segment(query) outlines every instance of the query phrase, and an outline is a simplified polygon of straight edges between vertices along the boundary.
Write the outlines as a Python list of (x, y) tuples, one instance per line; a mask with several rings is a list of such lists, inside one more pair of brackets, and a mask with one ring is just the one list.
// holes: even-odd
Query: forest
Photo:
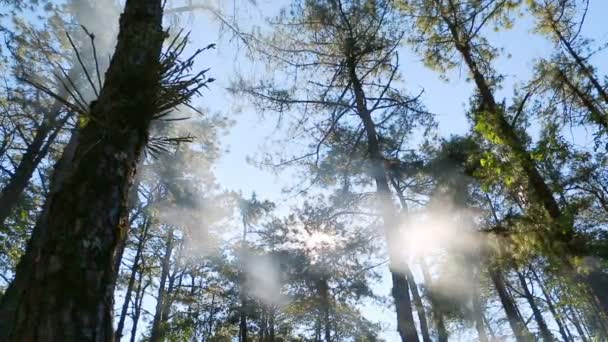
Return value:
[(201, 342), (478, 341), (597, 342), (608, 339), (608, 0), (0, 0), (0, 342), (141, 341)]

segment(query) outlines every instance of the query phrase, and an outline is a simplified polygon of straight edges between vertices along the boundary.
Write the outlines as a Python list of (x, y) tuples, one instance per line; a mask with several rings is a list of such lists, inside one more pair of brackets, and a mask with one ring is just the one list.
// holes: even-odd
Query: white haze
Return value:
[(460, 307), (470, 307), (472, 298), (476, 295), (479, 281), (473, 272), (479, 267), (482, 256), (488, 247), (486, 242), (487, 235), (476, 230), (476, 223), (482, 214), (479, 210), (461, 207), (455, 204), (451, 200), (442, 198), (433, 198), (426, 207), (410, 212), (401, 222), (399, 246), (403, 246), (392, 257), (400, 261), (406, 261), (410, 267), (417, 266), (428, 268), (432, 283), (424, 285), (429, 289), (441, 297), (450, 301), (460, 303)]
[[(479, 257), (484, 245), (482, 234), (475, 231), (475, 220), (479, 213), (474, 210), (460, 207), (450, 201), (436, 198), (425, 208), (409, 212), (401, 222), (398, 245), (403, 247), (391, 258), (406, 261), (413, 266), (422, 260), (432, 266), (433, 289), (456, 300), (465, 300), (471, 296), (477, 281), (468, 275), (470, 267), (469, 261)], [(208, 256), (218, 252), (218, 247), (226, 241), (218, 241), (212, 231), (220, 223), (226, 223), (224, 219), (227, 212), (232, 211), (225, 196), (217, 195), (207, 198), (198, 197), (194, 204), (188, 207), (163, 201), (155, 206), (160, 223), (182, 228), (187, 246), (187, 250), (195, 256)], [(70, 5), (76, 20), (96, 36), (95, 41), (102, 74), (107, 66), (108, 57), (114, 48), (120, 7), (113, 0), (93, 1), (71, 0)], [(279, 259), (266, 255), (248, 255), (243, 264), (248, 294), (266, 304), (281, 306), (289, 302), (282, 290), (284, 283)], [(290, 248), (305, 250), (315, 264), (325, 251), (339, 248), (344, 241), (340, 237), (319, 232), (309, 233), (301, 227), (296, 227)], [(208, 185), (213, 184), (215, 180), (211, 170), (214, 158), (207, 159), (187, 160), (189, 172), (185, 175), (200, 180)], [(215, 137), (208, 137), (197, 125), (191, 126), (192, 121), (176, 122), (175, 132), (183, 133), (188, 132), (209, 142), (213, 142)], [(78, 39), (84, 48), (89, 40), (81, 33)], [(92, 57), (89, 49), (84, 52)], [(92, 65), (89, 58), (87, 65)], [(460, 258), (453, 255), (466, 256)]]

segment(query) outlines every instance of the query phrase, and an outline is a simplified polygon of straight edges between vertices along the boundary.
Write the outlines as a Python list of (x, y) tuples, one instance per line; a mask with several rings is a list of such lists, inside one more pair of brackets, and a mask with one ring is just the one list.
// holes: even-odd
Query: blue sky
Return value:
[[(279, 200), (281, 186), (291, 181), (288, 177), (275, 176), (246, 163), (246, 159), (278, 146), (268, 146), (268, 138), (277, 122), (270, 114), (262, 118), (241, 99), (235, 99), (225, 90), (240, 72), (245, 77), (250, 73), (257, 74), (264, 71), (260, 62), (254, 63), (244, 57), (244, 48), (228, 40), (229, 33), (225, 33), (223, 39), (217, 40), (218, 25), (206, 15), (198, 12), (192, 20), (192, 29), (195, 34), (195, 42), (202, 45), (211, 42), (218, 42), (218, 49), (205, 55), (201, 63), (206, 67), (211, 67), (211, 75), (218, 80), (210, 90), (205, 92), (199, 103), (214, 112), (219, 111), (237, 122), (223, 141), (224, 146), (229, 148), (230, 152), (224, 155), (216, 166), (216, 174), (222, 186), (234, 189), (240, 189), (246, 194), (255, 190), (260, 196)], [(424, 67), (417, 56), (405, 45), (400, 52), (401, 70), (405, 78), (407, 92), (416, 93), (424, 89), (423, 103), (436, 117), (439, 124), (439, 135), (446, 137), (452, 134), (462, 134), (468, 132), (469, 124), (464, 115), (467, 103), (473, 91), (472, 83), (466, 82), (466, 69), (454, 69), (449, 74), (449, 82), (442, 81), (437, 73)], [(496, 64), (496, 69), (505, 76), (504, 86), (498, 95), (509, 100), (513, 92), (513, 84), (525, 82), (531, 75), (535, 59), (550, 54), (553, 49), (545, 39), (532, 33), (531, 20), (524, 20), (512, 30), (493, 34), (489, 37), (492, 43), (504, 49), (511, 57), (501, 57)], [(608, 27), (604, 22), (608, 7), (608, 0), (591, 0), (589, 12), (583, 34), (604, 42), (608, 36)], [(248, 6), (239, 10), (237, 14), (243, 17), (242, 28), (257, 24), (261, 14), (268, 16), (278, 11), (287, 1), (258, 1), (258, 9)], [(606, 60), (606, 53), (596, 57), (597, 64), (604, 73), (608, 67), (602, 60)]]
[[(272, 200), (279, 204), (281, 211), (296, 203), (294, 199), (281, 193), (281, 188), (294, 182), (291, 174), (273, 174), (267, 170), (261, 170), (245, 161), (267, 150), (280, 150), (280, 146), (273, 145), (269, 139), (276, 123), (275, 118), (270, 114), (261, 117), (242, 99), (234, 99), (226, 90), (240, 73), (244, 76), (266, 72), (261, 62), (253, 62), (244, 57), (244, 48), (228, 40), (230, 33), (225, 33), (222, 39), (218, 40), (219, 25), (210, 16), (201, 12), (196, 14), (188, 21), (194, 34), (194, 43), (203, 46), (212, 42), (219, 43), (216, 50), (205, 54), (200, 62), (202, 66), (211, 68), (211, 75), (218, 80), (200, 99), (200, 104), (213, 112), (220, 112), (236, 122), (222, 143), (229, 151), (222, 156), (215, 167), (215, 173), (222, 188), (242, 191), (246, 196), (255, 191), (260, 197)], [(473, 91), (473, 86), (466, 81), (467, 72), (463, 69), (455, 69), (448, 74), (449, 82), (442, 81), (436, 72), (426, 69), (417, 57), (405, 45), (400, 52), (401, 71), (407, 84), (406, 92), (417, 93), (424, 88), (423, 104), (435, 115), (439, 125), (439, 134), (444, 137), (454, 134), (465, 134), (470, 128), (465, 116), (466, 105)], [(503, 56), (495, 64), (496, 69), (505, 76), (504, 87), (497, 95), (509, 101), (513, 93), (513, 86), (529, 79), (536, 59), (551, 54), (554, 49), (545, 39), (531, 32), (533, 22), (524, 18), (517, 23), (513, 30), (489, 34), (490, 43), (504, 50)], [(608, 8), (608, 0), (591, 0), (589, 12), (583, 34), (599, 41), (608, 41), (608, 26), (604, 23)], [(245, 29), (260, 23), (260, 17), (275, 14), (287, 1), (258, 1), (258, 7), (246, 6), (239, 7), (237, 14), (242, 18), (241, 27)], [(395, 320), (390, 308), (370, 308), (371, 316), (375, 316), (390, 324)], [(595, 63), (600, 69), (600, 73), (605, 75), (608, 70), (605, 53), (595, 57)], [(572, 138), (584, 141), (589, 139), (584, 131), (577, 131)], [(397, 333), (387, 332), (384, 336), (388, 341), (397, 341)], [(385, 282), (380, 289), (387, 296), (390, 287)], [(229, 5), (225, 10), (230, 11)]]

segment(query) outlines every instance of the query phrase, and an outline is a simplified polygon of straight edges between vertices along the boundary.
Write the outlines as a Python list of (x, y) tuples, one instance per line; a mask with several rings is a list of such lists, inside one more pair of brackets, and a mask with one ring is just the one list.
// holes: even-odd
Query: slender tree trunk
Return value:
[(473, 318), (475, 322), (475, 327), (477, 332), (478, 338), (480, 342), (488, 342), (488, 338), (485, 327), (484, 322), (484, 315), (483, 310), (480, 299), (477, 292), (479, 291), (475, 288), (472, 299), (473, 309)]
[(124, 326), (132, 294), (136, 279), (137, 274), (140, 267), (140, 260), (147, 237), (148, 230), (151, 223), (150, 219), (146, 217), (145, 221), (143, 222), (135, 256), (134, 257), (130, 275), (121, 312), (115, 333), (115, 338), (117, 342), (122, 338)]
[(488, 331), (491, 338), (491, 341), (497, 341), (497, 338), (495, 333), (490, 323), (484, 313), (482, 313), (484, 312), (480, 313), (481, 318), (481, 322), (484, 324)]
[(574, 60), (579, 68), (579, 71), (588, 79), (604, 102), (608, 105), (608, 91), (602, 86), (591, 68), (587, 66), (587, 65), (583, 58), (576, 52), (571, 43), (563, 35), (560, 30), (557, 26), (555, 22), (552, 22), (552, 28), (554, 32), (568, 53)]
[(164, 332), (163, 321), (166, 297), (167, 297), (168, 293), (166, 284), (168, 279), (171, 266), (171, 257), (174, 245), (174, 232), (173, 228), (169, 228), (167, 235), (167, 239), (165, 243), (165, 251), (162, 262), (161, 271), (161, 277), (159, 282), (159, 286), (156, 305), (155, 314), (153, 320), (150, 339), (150, 342), (158, 342), (163, 340)]
[(582, 90), (568, 78), (568, 77), (562, 70), (558, 70), (558, 74), (561, 79), (565, 84), (579, 99), (584, 107), (590, 112), (590, 119), (605, 130), (608, 130), (608, 113), (604, 110), (598, 105), (596, 103), (590, 94)]
[(421, 334), (424, 342), (431, 342), (428, 325), (423, 303), (416, 284), (415, 279), (408, 265), (405, 272), (413, 299), (414, 305), (415, 305), (419, 320)]
[(532, 273), (534, 277), (536, 282), (539, 286), (547, 304), (549, 311), (551, 312), (560, 332), (560, 334), (564, 340), (566, 342), (570, 341), (569, 335), (564, 328), (564, 324), (562, 319), (555, 308), (553, 301), (550, 295), (546, 289), (542, 281), (531, 265), (529, 268)]
[[(410, 268), (406, 264), (405, 274), (409, 284), (418, 315), (420, 324), (420, 330), (422, 335), (423, 341), (427, 342), (431, 341), (428, 326), (428, 322), (422, 301), (414, 278)], [(399, 186), (394, 177), (389, 177), (391, 184), (395, 190), (403, 212), (407, 212), (408, 208), (407, 203)], [(442, 317), (440, 317), (440, 322), (436, 322), (437, 324), (439, 342), (447, 341), (447, 331), (446, 333)], [(431, 307), (436, 304), (431, 299)], [(427, 275), (422, 275), (426, 278), (427, 278)], [(423, 273), (427, 271), (424, 269)]]
[[(482, 120), (490, 125), (496, 135), (500, 137), (504, 145), (510, 149), (513, 161), (519, 164), (528, 182), (529, 188), (528, 195), (531, 201), (542, 206), (554, 223), (555, 229), (547, 236), (542, 236), (549, 240), (556, 240), (563, 243), (567, 248), (570, 255), (582, 253), (573, 247), (571, 243), (574, 237), (574, 229), (571, 221), (566, 221), (551, 190), (538, 170), (535, 163), (522, 140), (518, 136), (513, 126), (508, 122), (503, 110), (496, 103), (490, 84), (475, 60), (470, 43), (462, 29), (446, 15), (442, 14), (445, 22), (452, 35), (455, 47), (462, 57), (472, 75), (481, 98), (481, 105), (475, 118), (476, 122)], [(598, 304), (604, 311), (604, 316), (608, 315), (608, 296), (600, 295), (606, 290), (596, 282), (592, 282), (579, 276), (576, 272), (570, 259), (566, 256), (562, 256), (561, 260), (567, 271), (576, 274), (577, 281), (585, 281), (589, 289), (590, 299)], [(608, 274), (601, 277), (608, 279)], [(450, 0), (450, 6), (454, 6)]]
[(248, 340), (247, 310), (247, 296), (245, 286), (245, 279), (244, 262), (246, 253), (247, 237), (247, 232), (248, 226), (244, 217), (242, 221), (243, 226), (243, 230), (241, 243), (240, 250), (240, 257), (239, 284), (240, 287), (239, 292), (240, 301), (239, 316), (239, 334), (241, 342), (247, 342)]
[(523, 274), (518, 271), (517, 274), (519, 281), (525, 296), (532, 310), (533, 314), (542, 336), (545, 341), (553, 341), (554, 338), (549, 329), (540, 310), (537, 305), (533, 296), (528, 287), (527, 283)]
[(0, 227), (4, 226), (6, 220), (18, 203), (27, 187), (32, 176), (43, 158), (45, 158), (51, 146), (55, 141), (57, 136), (69, 117), (67, 113), (63, 119), (58, 120), (63, 106), (61, 102), (56, 101), (44, 117), (42, 122), (36, 131), (33, 139), (22, 156), (20, 161), (4, 188), (0, 192), (0, 223)]
[[(141, 314), (143, 299), (147, 285), (142, 287), (144, 275), (144, 270), (142, 266), (142, 268), (139, 273), (139, 277), (135, 293), (133, 313), (132, 322), (132, 327), (131, 331), (130, 342), (135, 342), (136, 337), (138, 329), (138, 325)], [(141, 265), (143, 266), (143, 260)]]
[(275, 319), (276, 311), (273, 305), (270, 308), (269, 327), (269, 342), (274, 342), (275, 340)]
[(384, 227), (391, 263), (390, 267), (393, 285), (392, 294), (396, 306), (397, 326), (402, 341), (415, 342), (419, 341), (412, 313), (411, 302), (407, 281), (402, 271), (404, 265), (398, 265), (394, 257), (399, 248), (396, 244), (398, 240), (398, 222), (395, 208), (392, 200), (383, 158), (375, 125), (367, 106), (365, 94), (356, 72), (356, 66), (355, 57), (348, 55), (346, 65), (355, 97), (357, 113), (363, 124), (367, 137), (369, 158), (372, 165), (372, 174), (376, 184), (376, 190), (379, 200), (379, 205), (382, 212)]
[[(437, 331), (438, 342), (448, 342), (448, 333), (445, 324), (443, 313), (432, 291), (429, 291), (429, 297), (432, 307), (432, 315), (434, 324)], [(432, 288), (432, 280), (429, 273), (428, 268), (424, 259), (420, 257), (420, 264), (423, 275), (424, 281), (427, 287), (428, 288)], [(479, 340), (482, 342), (487, 342), (484, 340)]]
[(0, 341), (111, 341), (115, 338), (112, 325), (113, 296), (116, 273), (115, 266), (116, 248), (125, 237), (127, 227), (127, 197), (139, 157), (148, 136), (148, 128), (156, 109), (155, 99), (160, 86), (160, 55), (165, 34), (162, 30), (162, 0), (127, 0), (121, 20), (117, 47), (106, 76), (106, 81), (96, 104), (90, 110), (90, 120), (80, 133), (79, 142), (72, 161), (72, 172), (56, 191), (47, 198), (48, 212), (39, 218), (25, 254), (18, 267), (13, 281), (0, 301)]
[(582, 325), (577, 314), (569, 307), (565, 308), (568, 312), (570, 320), (576, 329), (580, 339), (584, 342), (588, 342), (589, 340), (582, 327)]
[(527, 328), (525, 323), (520, 316), (515, 303), (507, 290), (503, 276), (500, 270), (499, 270), (494, 267), (489, 267), (489, 274), (498, 294), (506, 314), (509, 323), (515, 335), (516, 340), (519, 342), (525, 342), (534, 341), (532, 335)]

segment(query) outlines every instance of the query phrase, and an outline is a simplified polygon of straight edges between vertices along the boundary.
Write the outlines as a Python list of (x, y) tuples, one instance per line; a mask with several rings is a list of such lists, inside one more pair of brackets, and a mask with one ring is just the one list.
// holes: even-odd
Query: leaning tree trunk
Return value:
[(377, 132), (370, 112), (367, 106), (365, 94), (363, 88), (356, 71), (356, 62), (354, 56), (349, 56), (346, 63), (355, 98), (357, 112), (366, 132), (369, 158), (372, 165), (372, 171), (383, 219), (384, 228), (389, 252), (391, 277), (393, 284), (392, 295), (395, 303), (397, 318), (397, 327), (402, 341), (414, 342), (419, 340), (412, 312), (411, 300), (407, 280), (397, 262), (394, 258), (395, 253), (398, 249), (397, 242), (397, 231), (398, 225), (396, 211), (392, 199)]
[[(42, 122), (36, 131), (33, 139), (22, 156), (20, 161), (4, 188), (1, 189), (0, 196), (0, 227), (4, 226), (7, 219), (19, 202), (29, 183), (30, 179), (40, 163), (46, 156), (51, 146), (55, 141), (57, 136), (69, 117), (67, 113), (64, 118), (60, 118), (60, 113), (64, 104), (57, 100), (44, 116)], [(65, 95), (65, 91), (61, 94)]]
[(559, 206), (553, 195), (552, 191), (539, 171), (536, 164), (521, 138), (517, 134), (515, 129), (507, 120), (502, 110), (497, 104), (489, 82), (473, 55), (470, 41), (460, 37), (461, 29), (448, 19), (444, 17), (455, 43), (455, 47), (462, 57), (471, 74), (481, 98), (481, 104), (479, 111), (474, 120), (478, 121), (482, 118), (489, 123), (494, 132), (511, 152), (513, 161), (520, 166), (529, 186), (528, 195), (533, 203), (537, 203), (545, 210), (555, 227), (546, 238), (562, 244), (566, 249), (568, 255), (560, 257), (566, 271), (572, 273), (575, 280), (585, 282), (588, 288), (590, 300), (602, 309), (602, 320), (608, 318), (608, 296), (603, 295), (607, 290), (600, 284), (604, 282), (608, 283), (608, 274), (596, 272), (598, 278), (593, 281), (580, 276), (568, 256), (580, 255), (582, 251), (571, 243), (575, 237), (571, 220), (565, 215), (563, 215)]
[(431, 341), (426, 314), (423, 303), (416, 284), (415, 279), (408, 265), (405, 271), (405, 274), (407, 278), (412, 296), (414, 305), (415, 305), (417, 313), (419, 319), (420, 329), (421, 335), (424, 342), (431, 342)]
[(518, 271), (517, 274), (518, 278), (526, 299), (528, 302), (533, 313), (535, 319), (544, 341), (554, 341), (554, 338), (548, 327), (548, 326), (536, 302), (534, 297), (530, 291), (527, 284), (525, 277), (522, 273)]
[(148, 137), (150, 123), (157, 108), (156, 98), (159, 92), (161, 72), (160, 55), (165, 34), (162, 30), (162, 0), (127, 0), (121, 19), (117, 46), (98, 100), (91, 105), (88, 124), (80, 131), (70, 173), (61, 185), (47, 199), (47, 212), (40, 216), (24, 256), (17, 269), (14, 279), (0, 302), (0, 341), (113, 341), (112, 316), (116, 273), (115, 264), (116, 248), (126, 235), (127, 223), (127, 198), (139, 157)]
[(522, 319), (517, 309), (516, 303), (513, 300), (506, 288), (504, 277), (500, 270), (494, 267), (489, 267), (489, 274), (497, 292), (510, 325), (515, 335), (516, 340), (519, 342), (528, 342), (534, 340), (525, 323)]

